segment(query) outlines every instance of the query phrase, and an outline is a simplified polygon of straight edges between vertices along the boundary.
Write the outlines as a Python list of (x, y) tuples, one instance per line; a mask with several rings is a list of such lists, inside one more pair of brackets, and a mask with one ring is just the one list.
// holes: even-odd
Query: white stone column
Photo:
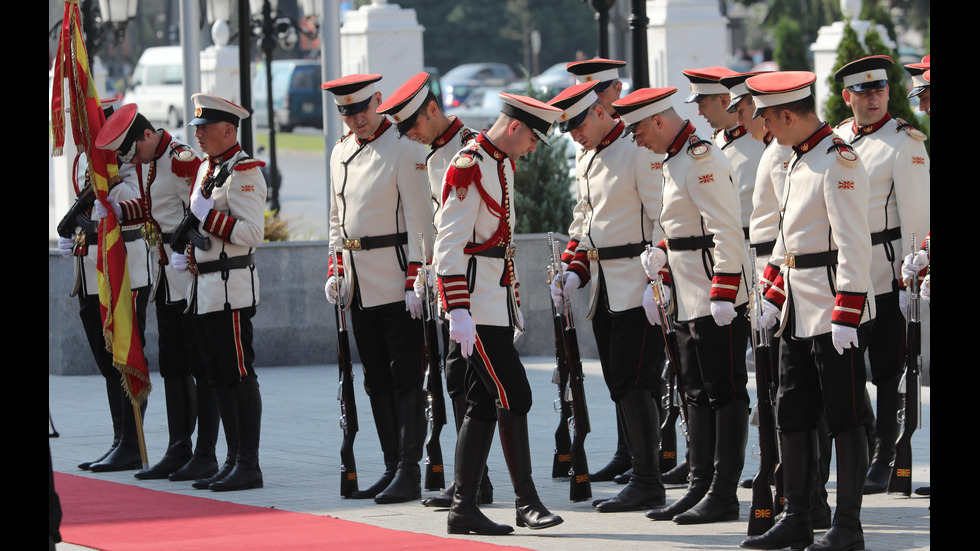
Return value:
[(647, 33), (649, 78), (651, 87), (658, 88), (673, 86), (679, 90), (672, 98), (674, 107), (683, 118), (689, 119), (701, 132), (710, 134), (711, 128), (697, 112), (697, 105), (684, 103), (690, 89), (690, 83), (681, 71), (687, 69), (714, 66), (727, 66), (729, 61), (727, 18), (721, 15), (717, 0), (647, 0), (647, 15), (650, 20)]
[(382, 80), (375, 85), (385, 99), (410, 77), (424, 69), (422, 35), (424, 28), (418, 23), (414, 9), (403, 9), (384, 0), (373, 0), (371, 4), (362, 6), (358, 10), (346, 12), (340, 32), (341, 50), (341, 75), (324, 75), (324, 81), (332, 80), (348, 74), (361, 73), (374, 73), (383, 75)]
[[(822, 115), (824, 107), (830, 93), (830, 81), (833, 77), (834, 67), (837, 61), (838, 47), (843, 37), (846, 21), (839, 21), (819, 29), (817, 38), (810, 48), (813, 53), (814, 63), (814, 72), (816, 76), (815, 89), (815, 96), (817, 113)], [(859, 41), (864, 45), (866, 32), (872, 29), (876, 30), (884, 44), (893, 49), (897, 46), (889, 37), (886, 28), (882, 25), (873, 25), (868, 21), (854, 19), (860, 12), (860, 0), (841, 0), (841, 7), (845, 20), (849, 20), (851, 27), (857, 34)]]

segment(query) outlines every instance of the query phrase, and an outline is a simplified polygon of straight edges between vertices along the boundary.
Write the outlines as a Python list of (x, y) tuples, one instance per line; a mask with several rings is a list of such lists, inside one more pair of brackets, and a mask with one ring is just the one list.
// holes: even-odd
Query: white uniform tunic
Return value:
[[(448, 312), (457, 308), (468, 309), (476, 325), (511, 326), (517, 319), (516, 273), (512, 258), (505, 258), (513, 232), (514, 162), (492, 144), (485, 132), (481, 132), (475, 140), (457, 154), (446, 174), (443, 190), (443, 203), (435, 246), (435, 263), (438, 268), (438, 286), (443, 309)], [(476, 254), (484, 252), (492, 256)]]
[[(733, 182), (731, 164), (711, 143), (698, 137), (689, 121), (669, 149), (663, 164), (664, 181), (663, 206), (660, 219), (666, 238), (668, 264), (677, 312), (677, 322), (686, 322), (711, 316), (710, 300), (727, 300), (738, 306), (747, 303), (746, 288), (741, 283), (744, 266), (748, 263), (741, 221), (741, 211), (737, 188)], [(705, 256), (702, 249), (684, 250), (670, 245), (672, 239), (679, 241), (689, 238), (709, 238), (713, 239), (714, 245)]]
[(896, 292), (901, 280), (901, 264), (904, 256), (910, 252), (909, 240), (911, 232), (915, 232), (916, 240), (920, 241), (929, 229), (930, 195), (930, 160), (924, 145), (925, 135), (900, 119), (896, 119), (887, 114), (875, 125), (858, 128), (850, 118), (836, 128), (835, 132), (852, 145), (867, 170), (870, 182), (870, 193), (868, 219), (872, 235), (891, 229), (895, 237), (887, 236), (885, 243), (879, 243), (880, 238), (875, 239), (871, 269), (874, 289), (879, 296)]
[[(356, 286), (360, 308), (368, 308), (404, 301), (406, 290), (411, 290), (422, 260), (418, 245), (418, 234), (422, 232), (427, 250), (431, 250), (433, 229), (429, 186), (427, 180), (424, 145), (399, 137), (390, 120), (386, 118), (373, 136), (363, 141), (350, 132), (334, 146), (330, 159), (330, 182), (331, 198), (329, 240), (338, 252), (343, 250), (343, 272), (347, 282), (348, 296), (343, 303), (350, 307)], [(400, 245), (370, 248), (370, 238), (394, 239), (399, 233), (403, 236)], [(334, 258), (330, 259), (330, 275), (334, 269)]]
[[(589, 319), (594, 316), (599, 303), (599, 280), (600, 272), (605, 281), (606, 302), (611, 311), (620, 312), (641, 306), (643, 293), (648, 282), (645, 273), (637, 269), (638, 257), (645, 243), (656, 244), (662, 240), (663, 232), (658, 220), (662, 205), (662, 157), (645, 148), (639, 148), (623, 133), (624, 125), (618, 121), (615, 127), (594, 150), (587, 151), (576, 165), (577, 177), (582, 193), (575, 210), (582, 213), (580, 240), (573, 259), (568, 268), (579, 275), (583, 286), (591, 280)], [(604, 260), (602, 253), (610, 248), (634, 244), (638, 248), (633, 255)]]
[[(231, 150), (220, 157), (220, 162), (233, 164), (234, 168), (223, 184), (212, 191), (213, 208), (199, 226), (201, 233), (210, 237), (211, 245), (208, 251), (192, 247), (188, 262), (192, 275), (195, 268), (190, 265), (222, 260), (239, 260), (252, 254), (264, 239), (267, 184), (259, 169), (265, 163), (251, 158), (236, 144)], [(225, 310), (234, 310), (256, 306), (259, 301), (259, 278), (256, 266), (252, 265), (227, 270), (193, 275), (187, 294), (189, 313), (202, 314)], [(211, 173), (210, 156), (199, 167), (194, 186), (198, 188)]]
[[(793, 338), (808, 339), (830, 333), (832, 323), (856, 327), (873, 319), (875, 300), (867, 300), (874, 293), (871, 278), (871, 242), (867, 216), (869, 186), (867, 172), (856, 154), (825, 123), (812, 137), (794, 148), (785, 184), (782, 225), (769, 266), (779, 268), (779, 275), (771, 278), (775, 285), (767, 292), (766, 299), (782, 308), (780, 335), (787, 326), (788, 312), (793, 312)], [(837, 251), (837, 266), (792, 267), (796, 256), (828, 252)], [(788, 296), (792, 309), (782, 305)]]

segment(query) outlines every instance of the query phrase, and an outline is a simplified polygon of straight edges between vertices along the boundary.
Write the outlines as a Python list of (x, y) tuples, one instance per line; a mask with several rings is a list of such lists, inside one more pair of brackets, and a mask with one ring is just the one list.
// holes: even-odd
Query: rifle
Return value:
[[(350, 352), (349, 339), (343, 302), (344, 298), (339, 295), (339, 284), (336, 279), (334, 284), (338, 297), (335, 307), (335, 317), (337, 326), (338, 340), (337, 348), (338, 352), (339, 378), (338, 399), (341, 407), (340, 426), (344, 433), (343, 441), (341, 447), (341, 478), (340, 493), (345, 498), (358, 491), (357, 472), (353, 450), (354, 439), (359, 429), (354, 390), (352, 362)], [(330, 254), (336, 268), (340, 265), (337, 259), (335, 248), (330, 246)]]
[[(571, 404), (566, 398), (569, 374), (568, 367), (565, 355), (563, 330), (564, 326), (561, 316), (553, 301), (550, 301), (553, 322), (556, 365), (553, 374), (552, 382), (558, 386), (558, 398), (554, 403), (554, 408), (559, 414), (559, 422), (555, 434), (555, 446), (552, 473), (553, 478), (567, 477), (572, 466), (571, 455), (571, 439), (569, 429), (569, 422), (572, 416)], [(555, 276), (554, 266), (548, 265), (548, 282), (549, 286)]]
[(426, 456), (425, 485), (425, 490), (442, 490), (445, 486), (444, 466), (441, 447), (439, 439), (443, 426), (447, 424), (446, 406), (443, 390), (441, 357), (438, 349), (437, 322), (433, 308), (433, 296), (428, 283), (429, 268), (426, 267), (426, 255), (423, 234), (419, 232), (418, 239), (422, 262), (419, 275), (423, 282), (424, 296), (422, 301), (424, 329), (423, 333), (424, 349), (427, 367), (426, 374), (427, 407), (426, 416), (429, 423), (429, 433), (425, 442)]
[[(568, 370), (568, 393), (571, 405), (571, 419), (569, 425), (573, 432), (573, 436), (570, 448), (571, 461), (570, 478), (570, 499), (574, 502), (590, 499), (592, 494), (587, 461), (584, 445), (585, 438), (591, 429), (584, 387), (584, 377), (570, 301), (563, 295), (562, 308), (565, 321), (563, 332), (563, 340), (566, 363)], [(557, 278), (562, 276), (557, 245), (550, 231), (548, 237), (552, 255), (552, 268)]]
[[(897, 413), (898, 422), (902, 425), (902, 431), (896, 443), (895, 456), (887, 489), (887, 493), (900, 493), (906, 496), (911, 494), (911, 478), (912, 462), (911, 439), (915, 430), (921, 426), (921, 390), (919, 378), (921, 370), (921, 339), (919, 283), (918, 273), (911, 278), (907, 288), (908, 297), (906, 307), (907, 326), (906, 330), (907, 352), (904, 372), (898, 388), (901, 405)], [(917, 245), (914, 232), (911, 232), (911, 252), (915, 254)]]
[(752, 496), (747, 535), (752, 536), (763, 534), (773, 526), (775, 521), (774, 506), (774, 495), (770, 492), (769, 479), (773, 478), (778, 458), (778, 441), (776, 432), (773, 393), (774, 381), (771, 358), (771, 346), (768, 328), (761, 324), (763, 297), (758, 274), (755, 268), (757, 255), (755, 247), (750, 247), (751, 286), (750, 293), (750, 308), (749, 312), (756, 378), (760, 459), (759, 469), (752, 482)]
[[(210, 237), (201, 233), (198, 228), (200, 221), (187, 207), (183, 218), (175, 230), (171, 239), (171, 247), (174, 252), (184, 253), (188, 243), (192, 243), (196, 248), (203, 250), (209, 250), (211, 245)], [(214, 189), (222, 186), (233, 170), (228, 167), (234, 163), (225, 163), (220, 165), (217, 173), (210, 176), (202, 183), (202, 196), (209, 199)]]
[(77, 219), (84, 211), (94, 204), (95, 198), (94, 187), (89, 183), (78, 195), (75, 201), (68, 211), (60, 221), (57, 226), (57, 232), (59, 236), (67, 239), (71, 239), (74, 233), (74, 229), (78, 224)]
[(679, 408), (675, 399), (676, 389), (675, 380), (670, 365), (665, 365), (660, 379), (665, 383), (666, 390), (662, 398), (662, 406), (665, 413), (661, 428), (661, 435), (659, 468), (661, 473), (666, 473), (673, 469), (677, 466), (677, 443), (676, 424), (679, 414)]

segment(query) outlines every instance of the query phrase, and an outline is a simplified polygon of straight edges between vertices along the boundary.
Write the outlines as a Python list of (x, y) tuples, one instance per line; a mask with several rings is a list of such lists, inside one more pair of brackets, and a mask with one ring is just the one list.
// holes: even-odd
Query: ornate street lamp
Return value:
[(608, 35), (609, 17), (609, 12), (615, 4), (616, 0), (589, 0), (594, 10), (596, 10), (596, 19), (598, 23), (598, 46), (597, 53), (599, 58), (609, 58), (609, 39)]

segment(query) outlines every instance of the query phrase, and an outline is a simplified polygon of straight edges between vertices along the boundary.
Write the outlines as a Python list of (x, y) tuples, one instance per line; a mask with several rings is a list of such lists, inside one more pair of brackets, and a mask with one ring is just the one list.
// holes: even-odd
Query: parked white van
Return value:
[(151, 121), (165, 122), (170, 131), (178, 128), (183, 121), (184, 106), (183, 87), (183, 55), (181, 46), (149, 47), (140, 56), (131, 77), (130, 86), (123, 99), (124, 104), (135, 103), (139, 106), (140, 112)]

